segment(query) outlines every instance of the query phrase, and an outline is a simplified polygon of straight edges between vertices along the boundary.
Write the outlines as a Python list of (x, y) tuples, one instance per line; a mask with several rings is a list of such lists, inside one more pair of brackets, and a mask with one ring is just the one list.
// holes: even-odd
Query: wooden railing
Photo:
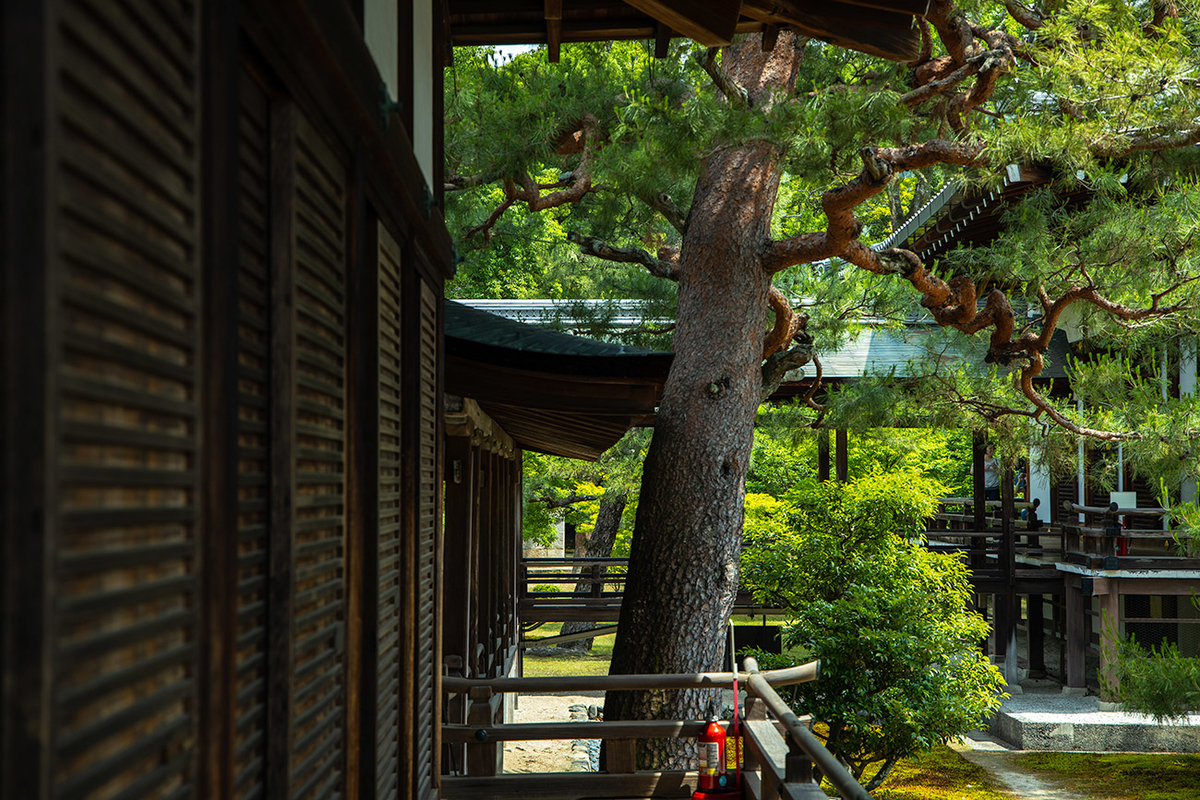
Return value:
[[(453, 800), (515, 796), (527, 800), (546, 797), (691, 797), (698, 774), (684, 771), (637, 771), (635, 754), (638, 739), (698, 737), (706, 724), (699, 720), (642, 720), (591, 722), (499, 723), (502, 692), (562, 692), (652, 689), (731, 688), (734, 675), (726, 672), (691, 674), (579, 676), (545, 678), (443, 679), (443, 688), (448, 694), (469, 696), (467, 725), (442, 725), (443, 743), (466, 748), (465, 775), (442, 777), (442, 798)], [(773, 687), (808, 682), (819, 677), (819, 661), (787, 669), (759, 672), (756, 662), (749, 657), (738, 681), (747, 691), (746, 720), (741, 732), (744, 738), (743, 796), (757, 800), (780, 797), (796, 800), (825, 800), (826, 796), (814, 780), (813, 763), (847, 800), (869, 800), (870, 796), (811, 733), (811, 717), (798, 717), (785, 704)], [(498, 775), (504, 741), (600, 739), (606, 741), (606, 772)]]
[[(1062, 510), (1071, 520), (1062, 524), (1069, 561), (1091, 566), (1112, 569), (1127, 567), (1141, 570), (1191, 568), (1200, 567), (1200, 558), (1176, 551), (1175, 533), (1163, 527), (1160, 521), (1169, 511), (1162, 508), (1120, 508), (1116, 502), (1105, 506), (1088, 506), (1065, 502)], [(1158, 546), (1151, 548), (1138, 547), (1147, 543)]]
[[(528, 627), (539, 623), (583, 621), (598, 623), (618, 621), (628, 565), (628, 558), (527, 558), (520, 561), (518, 581), (518, 615), (523, 626)], [(774, 614), (780, 610), (758, 606), (747, 591), (740, 591), (735, 598), (734, 611), (738, 614)], [(533, 591), (537, 587), (555, 587), (547, 590)], [(554, 642), (565, 641), (557, 637)]]

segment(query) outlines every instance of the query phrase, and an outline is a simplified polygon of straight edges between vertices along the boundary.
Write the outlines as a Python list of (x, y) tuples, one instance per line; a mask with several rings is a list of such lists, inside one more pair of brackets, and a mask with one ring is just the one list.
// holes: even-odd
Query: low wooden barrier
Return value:
[[(734, 675), (726, 672), (654, 675), (575, 676), (544, 678), (443, 679), (443, 688), (448, 694), (469, 696), (468, 724), (442, 726), (443, 743), (467, 746), (466, 775), (442, 777), (442, 798), (453, 800), (512, 797), (533, 800), (540, 798), (659, 797), (690, 797), (696, 786), (697, 773), (681, 771), (637, 771), (634, 757), (638, 739), (698, 737), (706, 724), (699, 720), (651, 720), (504, 724), (499, 721), (501, 693), (552, 691), (564, 692), (651, 689), (731, 688)], [(754, 659), (746, 658), (747, 669), (737, 677), (749, 697), (744, 727), (744, 796), (753, 800), (780, 797), (790, 800), (825, 800), (825, 794), (814, 781), (813, 762), (848, 800), (867, 800), (871, 798), (811, 733), (812, 717), (794, 715), (773, 688), (811, 681), (819, 677), (819, 662), (760, 673)], [(601, 739), (607, 742), (606, 773), (498, 774), (503, 741)]]

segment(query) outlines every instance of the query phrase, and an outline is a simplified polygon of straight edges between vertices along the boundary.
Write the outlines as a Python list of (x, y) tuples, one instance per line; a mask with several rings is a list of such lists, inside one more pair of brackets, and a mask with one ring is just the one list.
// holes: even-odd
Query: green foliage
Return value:
[[(826, 745), (860, 777), (870, 764), (883, 763), (882, 776), (896, 760), (973, 729), (999, 704), (1003, 678), (976, 647), (987, 631), (987, 622), (968, 609), (971, 591), (966, 568), (952, 556), (929, 552), (914, 537), (946, 488), (916, 472), (873, 473), (847, 485), (807, 482), (789, 495), (790, 526), (780, 524), (786, 509), (756, 500), (742, 558), (742, 578), (759, 602), (786, 607), (790, 622), (785, 631), (785, 645), (799, 645), (823, 663), (821, 680), (796, 687), (792, 706), (829, 724)], [(776, 659), (761, 653), (763, 666), (775, 666)]]
[[(553, 543), (556, 535), (555, 526), (562, 521), (574, 524), (582, 532), (590, 531), (599, 508), (599, 498), (607, 492), (625, 494), (629, 500), (623, 519), (631, 524), (633, 517), (628, 506), (636, 507), (636, 497), (640, 485), (641, 467), (649, 437), (645, 429), (633, 429), (594, 463), (529, 452), (523, 454), (523, 505), (522, 518), (523, 540), (530, 545), (545, 547)], [(628, 531), (624, 521), (622, 525), (627, 549)], [(618, 533), (618, 545), (623, 537)]]
[[(906, 471), (918, 472), (942, 484), (950, 496), (970, 492), (971, 435), (969, 430), (866, 427), (848, 433), (848, 475), (853, 480), (878, 472)], [(782, 498), (797, 490), (808, 479), (815, 479), (817, 472), (817, 432), (807, 427), (808, 410), (794, 405), (766, 406), (760, 407), (747, 482), (747, 492), (763, 493)]]
[(1118, 696), (1126, 708), (1151, 715), (1160, 723), (1184, 719), (1190, 714), (1200, 712), (1200, 660), (1181, 655), (1176, 645), (1169, 641), (1145, 651), (1132, 636), (1117, 643), (1116, 677), (1119, 682)]

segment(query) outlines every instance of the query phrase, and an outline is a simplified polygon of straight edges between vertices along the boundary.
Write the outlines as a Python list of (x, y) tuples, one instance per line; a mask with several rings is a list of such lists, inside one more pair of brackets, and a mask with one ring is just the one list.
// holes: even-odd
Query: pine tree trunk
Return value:
[[(716, 149), (703, 163), (681, 252), (674, 362), (667, 379), (643, 473), (628, 576), (611, 670), (615, 674), (699, 672), (720, 668), (727, 622), (737, 589), (745, 484), (759, 393), (769, 279), (759, 259), (770, 234), (770, 220), (781, 175), (778, 150), (768, 141), (758, 140)], [(790, 36), (781, 35), (772, 53), (762, 53), (759, 38), (750, 36), (725, 51), (721, 66), (750, 93), (751, 102), (764, 102), (770, 90), (791, 90), (800, 56)], [(606, 719), (699, 719), (715, 691), (691, 690), (609, 693), (605, 703)], [(687, 767), (694, 755), (695, 742), (680, 740), (651, 740), (640, 743), (638, 761), (643, 768)]]
[[(595, 524), (585, 554), (576, 557), (606, 558), (611, 556), (616, 537), (627, 502), (627, 497), (623, 494), (610, 494), (606, 492), (600, 502)], [(590, 651), (594, 640), (590, 638), (563, 643), (556, 646), (560, 649), (582, 652)], [(568, 622), (561, 628), (561, 634), (577, 633), (595, 629), (595, 622)], [(588, 584), (580, 582), (576, 584), (575, 591), (578, 595), (585, 592), (592, 587)]]

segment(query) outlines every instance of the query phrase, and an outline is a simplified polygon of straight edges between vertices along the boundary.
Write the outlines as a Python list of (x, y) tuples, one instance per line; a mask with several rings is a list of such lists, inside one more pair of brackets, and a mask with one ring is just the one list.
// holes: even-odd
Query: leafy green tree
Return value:
[[(824, 724), (825, 745), (861, 780), (872, 766), (878, 767), (866, 785), (869, 791), (884, 782), (898, 760), (976, 728), (999, 704), (1004, 679), (977, 646), (989, 629), (986, 620), (968, 609), (972, 592), (966, 568), (952, 555), (929, 552), (915, 538), (945, 488), (916, 472), (875, 472), (846, 485), (809, 482), (792, 494), (790, 505), (776, 501), (747, 506), (747, 544), (742, 556), (743, 579), (760, 603), (782, 605), (789, 617), (783, 640), (821, 660), (821, 679), (796, 687), (790, 702), (798, 713), (810, 713)], [(788, 665), (791, 657), (758, 653), (764, 665)]]
[[(870, 383), (833, 395), (823, 412), (826, 423), (897, 418), (891, 424), (961, 425), (963, 408), (1016, 442), (1046, 434), (1049, 452), (1068, 453), (1068, 435), (1124, 442), (1127, 455), (1143, 465), (1195, 472), (1200, 458), (1177, 460), (1200, 434), (1200, 407), (1164, 403), (1136, 370), (1111, 383), (1110, 359), (1079, 364), (1075, 380), (1104, 401), (1080, 409), (1037, 391), (1051, 335), (1069, 322), (1114, 355), (1169, 349), (1200, 328), (1200, 274), (1195, 247), (1200, 201), (1196, 180), (1200, 78), (1200, 31), (1193, 1), (1000, 3), (933, 0), (922, 22), (927, 46), (914, 63), (892, 63), (781, 32), (770, 51), (756, 35), (719, 51), (674, 44), (668, 58), (654, 61), (645, 42), (563, 47), (561, 66), (535, 51), (496, 65), (481, 51), (460, 58), (446, 84), (449, 210), (468, 258), (515, 209), (552, 218), (581, 252), (562, 262), (598, 289), (625, 265), (664, 281), (676, 295), (675, 360), (658, 411), (638, 505), (630, 572), (612, 669), (616, 672), (705, 671), (720, 662), (724, 625), (735, 596), (746, 478), (757, 406), (783, 375), (875, 319), (899, 323), (917, 308), (965, 344), (975, 369), (952, 369), (939, 361), (918, 378)], [(960, 177), (979, 187), (996, 185), (1009, 163), (1042, 164), (1055, 178), (1045, 195), (1010, 211), (1002, 243), (988, 252), (968, 249), (930, 264), (909, 251), (870, 249), (893, 224), (895, 198)], [(702, 712), (702, 693), (629, 692), (607, 698), (612, 719), (652, 717), (694, 718)], [(668, 764), (688, 755), (668, 745), (647, 745), (643, 759)], [(814, 298), (797, 314), (787, 297)], [(883, 403), (895, 393), (918, 401)]]

